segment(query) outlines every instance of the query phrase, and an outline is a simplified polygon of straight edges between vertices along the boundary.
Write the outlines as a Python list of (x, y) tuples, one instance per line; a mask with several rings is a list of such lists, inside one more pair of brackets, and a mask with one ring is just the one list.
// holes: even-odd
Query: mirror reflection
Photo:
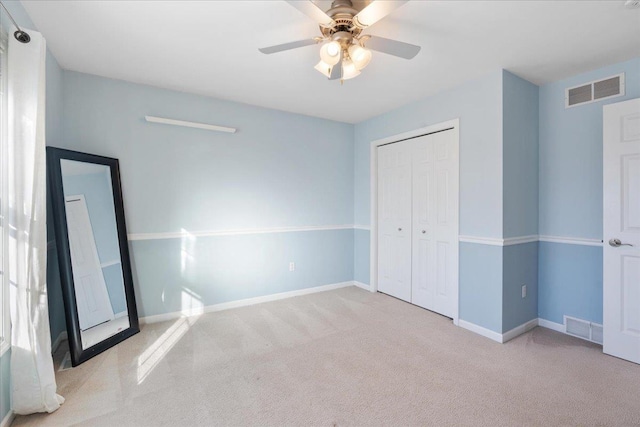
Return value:
[(60, 159), (61, 167), (71, 261), (81, 336), (82, 348), (86, 349), (130, 327), (116, 222), (110, 166)]

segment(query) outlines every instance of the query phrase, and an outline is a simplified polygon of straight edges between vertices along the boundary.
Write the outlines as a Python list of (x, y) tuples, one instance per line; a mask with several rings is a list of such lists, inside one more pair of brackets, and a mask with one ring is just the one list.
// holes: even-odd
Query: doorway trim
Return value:
[[(378, 226), (377, 209), (377, 196), (378, 192), (377, 183), (378, 168), (377, 149), (379, 146), (402, 141), (447, 130), (452, 130), (454, 138), (454, 144), (456, 144), (459, 154), (459, 118), (451, 120), (372, 141), (370, 145), (370, 257), (370, 292), (378, 292), (378, 282), (377, 278), (378, 264), (378, 251), (377, 230)], [(455, 298), (455, 305), (453, 313), (453, 323), (458, 326), (459, 316), (459, 273), (454, 288)], [(459, 225), (460, 211), (459, 196), (460, 192), (458, 187), (458, 222), (456, 225), (456, 240), (459, 240)], [(460, 155), (458, 155), (458, 176), (460, 173)], [(458, 250), (458, 264), (459, 262), (459, 248)]]

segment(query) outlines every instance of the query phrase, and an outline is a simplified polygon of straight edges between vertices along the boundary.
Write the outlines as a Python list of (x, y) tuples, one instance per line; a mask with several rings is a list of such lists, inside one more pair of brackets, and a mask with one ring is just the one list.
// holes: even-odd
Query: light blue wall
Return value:
[(502, 247), (471, 243), (460, 242), (459, 247), (459, 315), (460, 319), (499, 333), (503, 332), (502, 319), (503, 310), (502, 303), (503, 296), (502, 281), (502, 274), (503, 258)]
[[(64, 124), (64, 148), (119, 158), (120, 162), (126, 221), (129, 233), (195, 232), (250, 228), (325, 226), (351, 224), (353, 220), (353, 125), (331, 121), (65, 71)], [(141, 317), (184, 309), (183, 295), (195, 295), (205, 305), (353, 280), (354, 256), (354, 231), (348, 229), (230, 236), (139, 240), (130, 242), (137, 301)], [(238, 127), (235, 135), (144, 122), (144, 115), (150, 115)], [(289, 262), (296, 262), (295, 272), (289, 272)]]
[[(602, 107), (607, 104), (640, 97), (640, 57), (556, 82), (541, 86), (539, 107), (540, 123), (540, 148), (539, 233), (543, 235), (597, 239), (602, 239)], [(563, 314), (602, 324), (602, 248), (556, 243), (540, 243), (539, 263), (539, 317), (558, 323), (563, 323)], [(625, 72), (626, 90), (624, 96), (565, 109), (565, 88), (618, 74)]]
[[(613, 65), (566, 79), (541, 86), (539, 110), (540, 122), (540, 192), (539, 199), (540, 207), (539, 230), (541, 235), (602, 239), (602, 106), (640, 96), (640, 57), (633, 60)], [(621, 73), (626, 72), (626, 95), (619, 97), (565, 109), (565, 89), (577, 85)]]
[(360, 123), (355, 126), (355, 140), (354, 223), (370, 225), (370, 143), (375, 140), (450, 120), (460, 117), (460, 235), (502, 238), (502, 69), (479, 79)]
[[(538, 242), (529, 243), (507, 246), (503, 247), (502, 310), (502, 333), (506, 332), (512, 329), (538, 317)], [(522, 299), (522, 285), (527, 285), (527, 296)]]
[[(375, 140), (456, 118), (460, 118), (460, 235), (502, 238), (502, 91), (503, 71), (499, 70), (482, 78), (355, 125), (354, 202), (354, 223), (366, 225), (370, 224), (370, 143)], [(500, 248), (473, 244), (461, 244), (459, 263), (460, 318), (498, 332), (502, 331), (502, 287), (502, 254)], [(358, 280), (368, 284), (368, 274), (369, 240), (357, 234), (355, 245), (356, 272)]]
[(361, 283), (366, 284), (370, 284), (370, 230), (354, 229), (354, 280)]
[(603, 272), (602, 255), (602, 248), (592, 246), (539, 242), (539, 288), (538, 309), (539, 317), (553, 322), (562, 324), (564, 315), (570, 316), (602, 324), (603, 301), (602, 296), (602, 276)]
[[(351, 224), (353, 220), (353, 154), (352, 125), (162, 89), (65, 71), (64, 125), (64, 147), (115, 157), (120, 160), (127, 224), (131, 233), (148, 233), (265, 227)], [(144, 115), (149, 115), (238, 127), (236, 135), (145, 122)]]
[[(503, 238), (538, 235), (538, 163), (539, 139), (538, 86), (516, 76), (504, 70), (503, 75)], [(503, 246), (502, 307), (502, 333), (506, 332), (537, 317), (538, 269), (538, 249), (537, 242)], [(527, 298), (522, 298), (522, 287), (527, 284)]]
[[(63, 94), (62, 71), (52, 54), (47, 49), (46, 60), (46, 133), (47, 145), (54, 145), (62, 140), (62, 102)], [(57, 261), (54, 251), (49, 250), (47, 264), (47, 292), (49, 307), (50, 328), (52, 337), (57, 337), (59, 333), (66, 329), (59, 277), (57, 270)], [(10, 409), (9, 405), (10, 385), (9, 373), (10, 365), (10, 350), (0, 357), (0, 421), (5, 417)], [(19, 1), (3, 1), (3, 3), (20, 26), (26, 29), (37, 29)], [(11, 35), (15, 29), (8, 19), (4, 10), (0, 10), (0, 16), (2, 20), (2, 27), (6, 29)], [(52, 240), (52, 233), (48, 231), (48, 240)], [(48, 214), (46, 222), (50, 223), (51, 219)]]
[[(248, 235), (136, 241), (130, 242), (134, 258), (134, 269), (138, 308), (141, 316), (155, 315), (177, 311), (191, 307), (192, 301), (203, 306), (353, 280), (353, 230), (328, 230), (324, 231), (292, 232)], [(289, 261), (295, 262), (295, 271), (289, 272)]]
[(538, 235), (538, 129), (539, 125), (538, 108), (538, 86), (516, 76), (504, 70), (503, 75), (503, 207), (503, 238), (534, 235)]

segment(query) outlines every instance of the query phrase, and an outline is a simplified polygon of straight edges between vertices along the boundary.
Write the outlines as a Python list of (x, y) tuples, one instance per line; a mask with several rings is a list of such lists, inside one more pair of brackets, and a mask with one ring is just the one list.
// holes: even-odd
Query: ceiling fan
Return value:
[(310, 0), (293, 0), (287, 2), (319, 24), (321, 36), (310, 39), (301, 40), (259, 49), (264, 55), (321, 43), (320, 61), (314, 68), (331, 80), (339, 79), (343, 81), (357, 76), (370, 62), (372, 55), (371, 50), (380, 52), (407, 59), (413, 59), (422, 47), (390, 39), (370, 35), (361, 34), (363, 30), (374, 24), (408, 1), (404, 0), (385, 1), (375, 0), (365, 0), (363, 8), (358, 11), (354, 6), (351, 0), (334, 0), (330, 9), (325, 12)]

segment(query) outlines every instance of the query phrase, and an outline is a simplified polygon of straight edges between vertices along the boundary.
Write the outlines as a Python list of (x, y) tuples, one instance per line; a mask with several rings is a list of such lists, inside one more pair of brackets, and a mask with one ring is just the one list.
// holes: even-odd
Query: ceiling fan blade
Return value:
[(263, 48), (259, 48), (259, 51), (265, 54), (270, 54), (292, 49), (294, 49), (310, 45), (317, 44), (319, 40), (315, 39), (309, 39), (296, 41), (278, 45)]
[(341, 79), (342, 77), (342, 69), (343, 55), (341, 50), (340, 55), (340, 59), (338, 63), (332, 67), (331, 72), (329, 78), (329, 80), (334, 80)]
[(380, 20), (402, 5), (408, 2), (408, 0), (401, 0), (387, 1), (375, 0), (354, 16), (353, 21), (356, 26), (362, 29), (372, 25)]
[(369, 49), (388, 54), (406, 59), (411, 59), (415, 57), (422, 48), (419, 46), (390, 39), (374, 36), (366, 36), (362, 38), (363, 46)]
[(288, 3), (309, 17), (323, 27), (331, 28), (335, 25), (335, 21), (310, 0), (290, 0), (286, 2)]

